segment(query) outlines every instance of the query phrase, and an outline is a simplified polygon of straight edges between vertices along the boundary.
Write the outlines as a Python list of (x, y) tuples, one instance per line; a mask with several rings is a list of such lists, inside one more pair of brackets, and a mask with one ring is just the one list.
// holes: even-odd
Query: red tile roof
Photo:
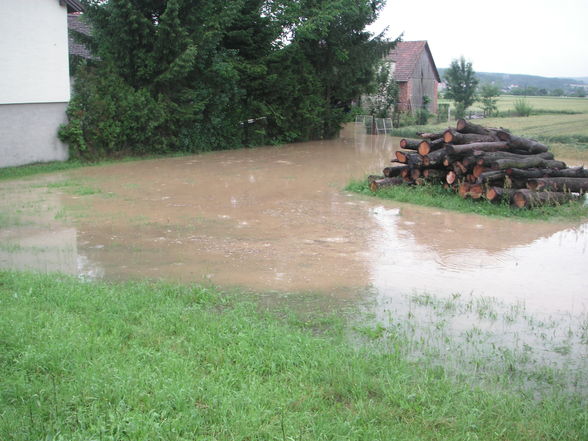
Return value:
[(440, 83), (440, 78), (430, 50), (427, 41), (404, 41), (398, 43), (394, 49), (389, 54), (387, 58), (395, 62), (396, 64), (394, 72), (395, 81), (402, 82), (408, 81), (412, 77), (422, 52), (425, 51), (429, 59), (434, 71), (436, 80)]

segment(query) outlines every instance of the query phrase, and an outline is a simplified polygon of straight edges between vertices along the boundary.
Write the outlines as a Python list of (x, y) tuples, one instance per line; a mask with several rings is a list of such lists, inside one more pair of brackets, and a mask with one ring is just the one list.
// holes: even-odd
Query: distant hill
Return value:
[[(508, 91), (518, 87), (523, 88), (533, 87), (539, 89), (553, 90), (556, 89), (562, 89), (567, 92), (574, 89), (575, 85), (588, 84), (588, 77), (580, 78), (553, 78), (529, 75), (517, 74), (475, 72), (481, 84), (486, 83), (494, 84), (504, 91)], [(446, 70), (446, 68), (438, 69), (442, 79)]]

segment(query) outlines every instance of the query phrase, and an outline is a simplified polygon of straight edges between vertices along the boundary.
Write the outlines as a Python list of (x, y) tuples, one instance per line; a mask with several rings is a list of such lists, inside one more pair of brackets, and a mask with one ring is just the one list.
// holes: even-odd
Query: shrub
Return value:
[(516, 115), (519, 116), (529, 116), (533, 110), (533, 107), (523, 98), (521, 99), (517, 99), (514, 104), (514, 110)]

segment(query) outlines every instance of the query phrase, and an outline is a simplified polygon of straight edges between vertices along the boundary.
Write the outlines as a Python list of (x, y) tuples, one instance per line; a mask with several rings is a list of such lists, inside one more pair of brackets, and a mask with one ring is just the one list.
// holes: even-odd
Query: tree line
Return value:
[(230, 148), (247, 145), (329, 138), (337, 133), (353, 99), (372, 88), (376, 64), (390, 50), (392, 43), (383, 37), (366, 31), (366, 27), (375, 20), (386, 0), (232, 0), (228, 2), (204, 0), (85, 0), (85, 18), (93, 29), (91, 36), (77, 36), (95, 56), (76, 67), (74, 91), (68, 110), (69, 122), (60, 129), (60, 137), (69, 144), (72, 155), (89, 159), (110, 156), (181, 151), (192, 152)]

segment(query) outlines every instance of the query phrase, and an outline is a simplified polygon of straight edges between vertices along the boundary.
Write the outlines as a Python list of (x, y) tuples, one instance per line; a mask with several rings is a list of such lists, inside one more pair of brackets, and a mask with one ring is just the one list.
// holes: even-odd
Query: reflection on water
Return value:
[[(585, 360), (588, 337), (588, 292), (586, 281), (588, 223), (527, 223), (443, 211), (348, 194), (340, 190), (351, 180), (374, 174), (388, 164), (399, 138), (366, 135), (350, 126), (337, 140), (213, 153), (194, 156), (123, 163), (34, 178), (0, 183), (0, 267), (62, 272), (86, 277), (119, 280), (134, 278), (164, 278), (188, 282), (210, 281), (218, 285), (272, 293), (314, 292), (334, 302), (371, 300), (377, 318), (433, 346), (431, 332), (437, 336), (438, 354), (458, 349), (447, 349), (446, 342), (457, 336), (459, 342), (493, 333), (480, 346), (500, 359), (516, 349), (537, 346), (540, 354), (567, 354), (584, 367), (575, 378), (585, 378)], [(489, 298), (501, 306), (492, 313), (482, 304)], [(561, 326), (547, 324), (566, 322), (573, 331), (561, 336)], [(465, 299), (464, 306), (447, 306), (447, 299)], [(549, 357), (542, 363), (560, 365), (566, 360)], [(511, 311), (517, 312), (522, 324), (516, 324)]]
[[(399, 140), (391, 137), (366, 135), (351, 125), (335, 140), (126, 163), (83, 169), (65, 174), (0, 184), (2, 221), (0, 266), (16, 268), (31, 268), (112, 279), (124, 279), (140, 277), (167, 278), (183, 281), (209, 281), (224, 286), (239, 286), (262, 291), (317, 291), (347, 297), (370, 290), (387, 299), (411, 292), (452, 293), (473, 293), (525, 304), (544, 311), (586, 311), (588, 300), (585, 277), (588, 224), (531, 223), (494, 219), (365, 198), (340, 191), (347, 182), (381, 170), (388, 163)], [(97, 189), (86, 194), (72, 191), (71, 182)]]

